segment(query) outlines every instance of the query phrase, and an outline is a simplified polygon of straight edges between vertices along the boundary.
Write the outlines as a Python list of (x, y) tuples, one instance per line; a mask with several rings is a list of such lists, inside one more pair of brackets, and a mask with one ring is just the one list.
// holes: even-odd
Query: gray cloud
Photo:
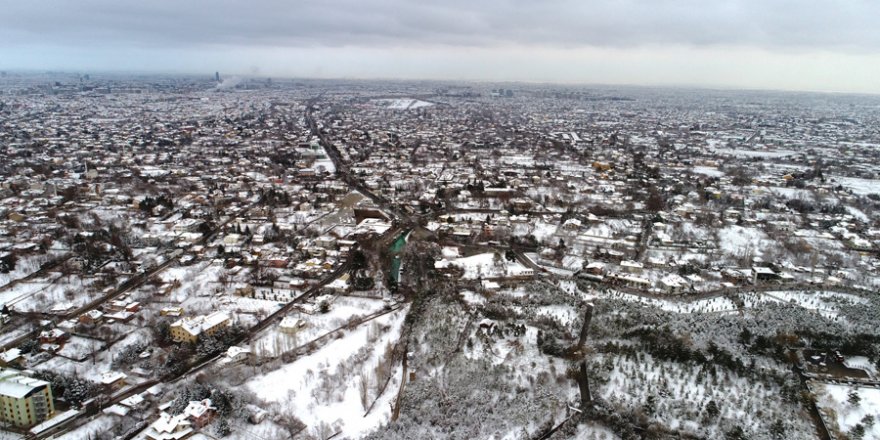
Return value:
[(313, 1), (290, 0), (214, 1), (152, 0), (133, 2), (114, 0), (31, 0), (0, 2), (0, 47), (23, 44), (161, 47), (195, 47), (209, 45), (301, 47), (416, 47), (430, 45), (488, 47), (504, 45), (537, 45), (557, 47), (628, 47), (645, 45), (740, 46), (788, 50), (823, 50), (880, 53), (880, 28), (874, 22), (880, 15), (880, 1), (850, 0), (835, 2), (811, 0), (744, 0), (722, 1), (700, 0), (452, 0), (424, 1), (388, 0), (335, 0)]

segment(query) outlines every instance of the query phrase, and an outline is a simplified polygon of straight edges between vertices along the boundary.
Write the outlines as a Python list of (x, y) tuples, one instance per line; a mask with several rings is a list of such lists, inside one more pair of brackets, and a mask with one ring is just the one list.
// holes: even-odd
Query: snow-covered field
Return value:
[(273, 358), (293, 349), (303, 345), (327, 333), (345, 325), (361, 317), (380, 311), (384, 305), (383, 301), (376, 299), (372, 299), (349, 297), (338, 297), (332, 304), (328, 312), (311, 314), (293, 312), (287, 316), (293, 319), (301, 320), (306, 324), (295, 334), (284, 334), (276, 327), (265, 333), (253, 343), (255, 356)]
[(452, 263), (462, 268), (464, 272), (462, 279), (495, 278), (495, 277), (514, 276), (522, 273), (526, 268), (518, 262), (511, 262), (506, 260), (502, 255), (494, 253), (484, 253), (452, 260)]
[(335, 165), (326, 153), (326, 149), (324, 149), (324, 157), (316, 160), (313, 164), (312, 167), (319, 170), (323, 167), (323, 171), (325, 171), (331, 174), (335, 173), (336, 170)]
[(694, 166), (691, 171), (694, 173), (706, 175), (712, 177), (721, 177), (725, 175), (725, 172), (715, 167), (699, 166)]
[(845, 358), (844, 364), (847, 368), (856, 369), (860, 369), (865, 371), (872, 377), (876, 377), (877, 371), (877, 367), (868, 357), (864, 356), (849, 356)]
[(749, 150), (741, 149), (717, 148), (713, 151), (718, 154), (725, 154), (740, 157), (745, 157), (750, 158), (754, 157), (763, 158), (779, 158), (793, 155), (797, 152), (790, 150), (785, 150), (781, 149), (777, 150)]
[(0, 288), (15, 280), (23, 278), (39, 270), (41, 264), (45, 262), (53, 256), (51, 255), (47, 255), (37, 255), (20, 258), (16, 264), (16, 268), (8, 273), (0, 273)]
[(849, 177), (833, 177), (833, 179), (840, 183), (843, 186), (853, 191), (854, 194), (861, 195), (865, 195), (873, 193), (880, 194), (880, 180)]
[[(384, 382), (377, 384), (376, 366), (386, 363), (386, 348), (394, 345), (398, 340), (408, 306), (376, 319), (379, 324), (388, 329), (378, 334), (371, 332), (368, 324), (347, 332), (308, 356), (296, 360), (270, 373), (252, 379), (244, 385), (265, 401), (279, 404), (282, 411), (294, 414), (305, 423), (310, 431), (340, 432), (340, 438), (358, 438), (388, 421), (390, 416), (390, 403), (396, 395), (401, 374), (399, 366), (385, 367), (391, 369), (391, 378), (386, 388)], [(379, 397), (372, 410), (365, 417), (366, 408)], [(366, 390), (366, 399), (362, 398), (361, 386)], [(376, 390), (384, 387), (383, 393), (378, 396)]]
[(718, 230), (718, 247), (731, 256), (739, 257), (751, 255), (758, 256), (762, 255), (762, 250), (772, 248), (775, 244), (773, 240), (769, 239), (765, 233), (757, 228), (745, 227), (734, 225)]
[(89, 440), (99, 438), (98, 435), (109, 432), (119, 421), (118, 416), (112, 415), (102, 415), (84, 424), (76, 429), (66, 433), (63, 438), (71, 440)]
[[(858, 424), (862, 424), (865, 429), (864, 439), (880, 439), (880, 423), (874, 422), (870, 427), (865, 422), (865, 418), (870, 416), (876, 421), (880, 416), (880, 389), (868, 387), (822, 383), (813, 383), (813, 389), (817, 397), (817, 404), (823, 412), (826, 422), (836, 423), (839, 431), (845, 434)], [(849, 395), (852, 391), (860, 397), (857, 404), (849, 403)]]
[(410, 98), (399, 98), (397, 99), (376, 99), (372, 101), (375, 105), (395, 110), (403, 110), (414, 109), (424, 107), (433, 106), (433, 103)]
[(96, 282), (96, 278), (84, 278), (76, 275), (64, 276), (59, 273), (50, 273), (45, 276), (20, 283), (0, 293), (0, 302), (7, 304), (20, 311), (52, 312), (53, 307), (63, 305), (72, 307), (79, 307), (102, 294), (91, 287)]
[(62, 349), (57, 352), (58, 355), (77, 361), (83, 360), (94, 352), (100, 350), (104, 347), (104, 343), (100, 340), (73, 335), (65, 344)]

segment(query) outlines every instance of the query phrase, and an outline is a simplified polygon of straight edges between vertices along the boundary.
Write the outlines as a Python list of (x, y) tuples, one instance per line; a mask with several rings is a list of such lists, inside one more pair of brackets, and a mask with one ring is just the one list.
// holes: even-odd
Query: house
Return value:
[(181, 317), (184, 313), (184, 309), (179, 306), (170, 306), (168, 307), (163, 307), (160, 311), (160, 315), (162, 316)]
[(223, 240), (223, 245), (226, 252), (240, 252), (243, 238), (240, 234), (232, 233), (225, 236)]
[(572, 218), (567, 220), (562, 224), (563, 229), (573, 231), (577, 231), (582, 225), (580, 220), (575, 218)]
[(609, 274), (608, 279), (613, 283), (611, 284), (623, 285), (630, 288), (646, 290), (651, 288), (652, 284), (650, 280), (634, 276), (621, 275), (613, 274)]
[(189, 318), (182, 318), (172, 324), (170, 328), (170, 333), (173, 340), (177, 342), (190, 343), (194, 343), (203, 335), (210, 336), (227, 327), (231, 324), (231, 318), (227, 312), (223, 311), (217, 311), (208, 315)]
[(40, 344), (59, 344), (64, 342), (69, 338), (69, 334), (57, 328), (52, 328), (54, 329), (41, 331), (39, 336), (39, 340)]
[(753, 277), (754, 281), (768, 281), (777, 279), (778, 275), (771, 268), (767, 267), (760, 266), (756, 266), (752, 268), (753, 272)]
[(146, 433), (146, 438), (150, 440), (181, 440), (190, 437), (194, 432), (191, 422), (187, 418), (185, 414), (173, 416), (163, 411), (160, 415), (158, 419), (153, 422), (149, 427)]
[(314, 245), (327, 249), (332, 249), (336, 247), (337, 242), (336, 238), (328, 235), (323, 235), (314, 239)]
[(600, 276), (604, 274), (605, 270), (605, 264), (601, 262), (595, 261), (588, 264), (583, 267), (583, 272), (591, 275)]
[(17, 348), (12, 348), (7, 350), (0, 353), (0, 367), (18, 366), (22, 366), (24, 362), (24, 358), (21, 353), (21, 350)]
[(292, 316), (285, 316), (279, 325), (279, 328), (282, 333), (293, 335), (297, 334), (298, 332), (306, 326), (306, 322), (304, 320), (296, 318)]
[(101, 385), (108, 391), (115, 391), (122, 388), (125, 384), (125, 380), (127, 377), (127, 375), (121, 372), (111, 371), (102, 373), (100, 381)]
[(637, 262), (629, 260), (625, 260), (620, 262), (621, 268), (627, 272), (635, 274), (638, 274), (642, 272), (644, 267), (642, 263)]
[(91, 310), (81, 315), (80, 315), (78, 319), (80, 323), (85, 324), (83, 325), (93, 326), (100, 323), (104, 317), (104, 313), (98, 310)]
[(190, 218), (179, 220), (172, 228), (172, 231), (177, 234), (190, 233), (196, 232), (203, 223), (201, 220)]
[(485, 291), (498, 291), (501, 287), (499, 283), (495, 281), (487, 280), (482, 280), (481, 285), (482, 289)]
[(684, 278), (676, 274), (668, 274), (659, 281), (660, 286), (668, 293), (676, 294), (680, 293), (686, 289), (690, 287), (690, 283)]
[(121, 401), (120, 405), (133, 410), (138, 410), (145, 409), (148, 405), (147, 401), (142, 394), (135, 394)]
[(201, 428), (210, 423), (216, 413), (216, 408), (212, 406), (212, 403), (210, 399), (205, 399), (201, 401), (190, 401), (187, 407), (184, 409), (183, 413), (196, 429)]
[(121, 300), (112, 300), (103, 307), (108, 311), (112, 313), (117, 312), (124, 312), (135, 313), (140, 310), (140, 303), (135, 301)]
[(229, 363), (248, 363), (253, 357), (253, 353), (249, 348), (245, 348), (236, 346), (232, 346), (228, 348), (224, 358)]
[(344, 273), (338, 278), (326, 285), (326, 288), (333, 291), (341, 293), (347, 292), (350, 288), (350, 282), (349, 284), (350, 274), (348, 273)]

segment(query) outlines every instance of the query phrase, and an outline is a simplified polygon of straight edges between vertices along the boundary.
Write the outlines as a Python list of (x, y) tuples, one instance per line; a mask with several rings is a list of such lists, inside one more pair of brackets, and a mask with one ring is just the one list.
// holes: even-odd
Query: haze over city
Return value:
[(76, 2), (3, 2), (0, 20), (0, 67), (7, 69), (197, 73), (220, 70), (230, 74), (293, 77), (475, 80), (685, 86), (880, 93), (880, 84), (873, 72), (880, 71), (880, 31), (875, 23), (880, 14), (879, 3), (863, 0), (842, 2), (741, 0), (724, 2), (685, 0), (643, 1), (566, 1), (525, 2), (516, 0), (412, 2), (399, 0), (377, 1), (337, 0), (322, 2), (253, 1), (158, 1), (125, 3), (103, 0)]

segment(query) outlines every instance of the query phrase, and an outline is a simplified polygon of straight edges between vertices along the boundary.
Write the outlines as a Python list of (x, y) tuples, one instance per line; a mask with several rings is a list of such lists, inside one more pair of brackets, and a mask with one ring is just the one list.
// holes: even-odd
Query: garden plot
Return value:
[(55, 313), (62, 313), (81, 306), (99, 297), (102, 293), (94, 286), (99, 278), (95, 277), (83, 277), (75, 275), (63, 276), (58, 273), (52, 273), (46, 277), (19, 284), (6, 291), (0, 301), (6, 300), (6, 304), (20, 311), (27, 311)]
[(20, 325), (11, 329), (10, 326), (3, 326), (4, 333), (0, 336), (0, 345), (4, 345), (8, 344), (16, 339), (25, 335), (34, 330), (35, 326), (29, 325)]
[(111, 370), (110, 361), (109, 357), (98, 356), (96, 359), (89, 358), (82, 362), (74, 362), (59, 356), (56, 356), (29, 369), (39, 371), (44, 371), (72, 376), (77, 376), (90, 381), (99, 382), (103, 373)]
[(168, 294), (170, 300), (181, 302), (191, 297), (202, 296), (206, 296), (214, 293), (220, 286), (218, 279), (221, 273), (225, 270), (223, 266), (220, 262), (207, 261), (194, 265), (168, 268), (159, 275), (163, 282), (179, 282), (179, 287), (178, 287)]
[(606, 427), (592, 423), (587, 423), (585, 424), (578, 424), (576, 432), (572, 438), (572, 440), (617, 440), (620, 438)]
[(640, 233), (640, 225), (634, 221), (622, 219), (605, 219), (602, 222), (592, 225), (581, 232), (582, 235), (588, 237), (611, 239)]
[(461, 267), (464, 272), (461, 279), (499, 278), (520, 276), (530, 270), (517, 261), (511, 262), (504, 258), (501, 254), (489, 252), (452, 260), (452, 264)]
[(223, 439), (232, 440), (251, 440), (288, 438), (291, 434), (286, 428), (282, 427), (270, 420), (265, 420), (257, 425), (246, 423), (238, 423), (232, 427), (232, 432)]
[(516, 236), (524, 236), (533, 235), (539, 242), (547, 240), (556, 234), (558, 228), (557, 224), (544, 221), (543, 219), (531, 218), (528, 223), (514, 223), (512, 227), (512, 233)]
[(40, 269), (40, 265), (52, 258), (60, 255), (60, 253), (52, 253), (48, 254), (33, 255), (20, 258), (15, 265), (15, 269), (7, 273), (0, 273), (0, 288), (13, 281), (29, 276)]
[(254, 341), (253, 346), (256, 357), (273, 358), (306, 344), (315, 339), (359, 319), (382, 310), (385, 304), (382, 300), (352, 297), (337, 297), (327, 313), (318, 313), (310, 314), (299, 312), (293, 312), (287, 315), (288, 321), (300, 320), (305, 324), (293, 333), (283, 333), (277, 325)]
[(691, 172), (697, 174), (701, 174), (712, 177), (722, 177), (727, 173), (715, 167), (701, 166), (695, 166), (691, 168)]
[(846, 188), (850, 190), (857, 195), (880, 194), (880, 180), (849, 177), (835, 177), (830, 180), (836, 181)]
[(166, 282), (176, 282), (180, 285), (168, 294), (167, 300), (169, 304), (178, 304), (185, 309), (188, 315), (209, 313), (217, 309), (218, 305), (242, 315), (267, 316), (280, 308), (280, 301), (275, 301), (236, 296), (228, 292), (229, 289), (218, 281), (225, 268), (218, 262), (211, 261), (198, 264), (193, 266), (169, 268), (161, 274), (161, 279)]
[(761, 249), (775, 249), (776, 243), (771, 239), (761, 230), (756, 228), (733, 225), (718, 230), (718, 247), (727, 255), (738, 258), (762, 255)]
[(102, 415), (96, 418), (95, 418), (75, 429), (64, 434), (64, 439), (75, 440), (90, 440), (100, 438), (100, 435), (110, 432), (119, 424), (118, 416), (112, 415)]
[(93, 353), (102, 349), (106, 346), (103, 341), (96, 339), (83, 337), (75, 335), (70, 337), (68, 341), (66, 341), (61, 349), (56, 354), (74, 361), (81, 362), (85, 360)]
[[(248, 381), (245, 385), (259, 397), (271, 403), (278, 403), (281, 412), (294, 414), (308, 426), (309, 432), (330, 435), (340, 432), (340, 438), (358, 438), (387, 422), (390, 417), (390, 404), (395, 397), (399, 385), (400, 369), (392, 365), (389, 348), (398, 342), (408, 306), (374, 320), (386, 331), (373, 332), (367, 324), (346, 332), (308, 356), (300, 358), (276, 370)], [(373, 408), (365, 417), (366, 410), (378, 398)]]
[[(823, 414), (823, 419), (832, 426), (831, 430), (836, 424), (836, 431), (845, 434), (851, 434), (858, 424), (864, 429), (864, 439), (875, 439), (880, 438), (880, 425), (877, 421), (880, 417), (880, 389), (868, 387), (813, 382), (812, 388), (817, 397), (817, 405)], [(858, 399), (851, 399), (850, 394), (856, 395)], [(869, 417), (874, 423), (868, 423)]]
[(486, 298), (480, 294), (467, 290), (460, 292), (460, 293), (465, 302), (472, 305), (480, 305), (485, 304)]

